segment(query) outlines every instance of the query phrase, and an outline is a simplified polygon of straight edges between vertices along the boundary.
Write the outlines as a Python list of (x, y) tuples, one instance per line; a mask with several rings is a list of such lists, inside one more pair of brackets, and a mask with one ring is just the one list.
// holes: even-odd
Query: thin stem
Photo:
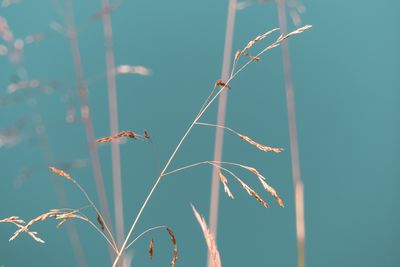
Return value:
[(185, 166), (174, 170), (163, 174), (163, 176), (166, 176), (183, 170), (194, 167), (200, 165), (204, 164), (208, 164), (209, 161), (201, 161), (203, 162), (199, 162)]
[[(118, 121), (118, 111), (117, 92), (115, 74), (115, 70), (114, 55), (112, 39), (112, 26), (110, 12), (104, 12), (101, 17), (102, 17), (105, 41), (107, 73), (108, 91), (109, 113), (111, 135), (117, 134), (119, 130)], [(111, 150), (112, 172), (113, 180), (115, 217), (116, 229), (116, 236), (118, 245), (122, 244), (124, 236), (123, 204), (121, 170), (120, 151), (119, 142), (111, 142)], [(102, 0), (102, 6), (103, 10), (107, 10), (110, 6), (109, 0)]]
[(113, 244), (113, 248), (116, 249), (117, 247), (117, 246), (108, 225), (107, 224), (104, 220), (103, 216), (102, 216), (100, 211), (83, 188), (75, 179), (67, 179), (73, 182), (84, 195), (88, 201), (95, 210), (96, 212), (104, 223), (105, 228), (107, 232), (112, 240)]
[[(95, 178), (96, 187), (99, 197), (101, 207), (105, 215), (105, 220), (103, 220), (106, 226), (110, 223), (110, 218), (107, 200), (99, 157), (95, 141), (93, 127), (89, 111), (87, 91), (87, 86), (84, 79), (84, 73), (80, 53), (77, 36), (74, 23), (74, 16), (72, 0), (67, 0), (66, 2), (68, 35), (75, 69), (75, 73), (78, 84), (78, 91), (81, 101), (81, 115), (85, 128), (93, 170)], [(108, 230), (110, 237), (114, 240), (110, 230)], [(98, 214), (102, 217), (101, 213)]]
[[(171, 155), (160, 174), (145, 200), (140, 209), (132, 225), (118, 254), (112, 266), (115, 267), (119, 260), (119, 259), (123, 252), (132, 233), (146, 206), (151, 197), (158, 185), (164, 173), (169, 166), (182, 144), (198, 120), (215, 100), (222, 91), (226, 89), (226, 85), (221, 87), (221, 88), (217, 93), (204, 108), (194, 120), (188, 128)], [(229, 79), (227, 83), (230, 81)]]
[(113, 249), (116, 254), (118, 254), (118, 252), (117, 248), (103, 232), (104, 231), (102, 231), (86, 216), (82, 213), (78, 213), (84, 216), (87, 220), (87, 222), (97, 230), (109, 244)]
[(208, 126), (220, 128), (227, 130), (237, 135), (241, 135), (239, 133), (232, 129), (228, 127), (221, 125), (206, 123), (200, 122), (195, 123), (198, 125)]
[[(305, 267), (305, 231), (304, 208), (303, 183), (302, 183), (300, 171), (300, 164), (298, 143), (295, 106), (294, 87), (292, 79), (290, 56), (288, 41), (282, 43), (282, 60), (284, 72), (286, 97), (286, 101), (288, 113), (288, 120), (291, 152), (292, 174), (293, 182), (295, 189), (294, 196), (295, 194), (295, 201), (296, 227), (296, 231), (298, 255), (298, 267)], [(285, 1), (281, 0), (276, 0), (279, 22), (282, 36), (287, 33), (287, 25)]]
[(151, 231), (162, 228), (167, 228), (167, 226), (163, 225), (162, 226), (158, 226), (154, 227), (148, 229), (143, 232), (138, 236), (130, 243), (126, 246), (125, 250), (126, 250), (133, 244), (141, 237), (145, 234)]
[[(235, 18), (236, 12), (236, 0), (229, 0), (227, 17), (225, 38), (223, 60), (221, 74), (221, 79), (225, 82), (230, 76), (230, 67), (232, 51)], [(209, 223), (209, 229), (216, 240), (217, 238), (218, 218), (219, 196), (219, 187), (220, 185), (218, 172), (215, 166), (212, 171), (210, 200)], [(216, 129), (214, 144), (214, 160), (221, 160), (223, 151), (224, 131), (221, 127)], [(217, 124), (223, 126), (225, 123), (226, 110), (228, 98), (228, 92), (226, 91), (220, 95), (219, 100), (217, 114)], [(212, 258), (209, 251), (208, 254), (208, 267), (213, 266)]]

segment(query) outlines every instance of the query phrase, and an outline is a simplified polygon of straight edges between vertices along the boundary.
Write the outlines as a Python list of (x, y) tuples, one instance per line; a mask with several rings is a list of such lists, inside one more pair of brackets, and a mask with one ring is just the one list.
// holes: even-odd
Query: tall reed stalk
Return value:
[[(225, 39), (221, 78), (224, 81), (228, 80), (230, 71), (230, 64), (231, 60), (233, 39), (236, 8), (236, 0), (229, 0)], [(219, 193), (220, 189), (219, 174), (219, 170), (217, 166), (213, 166), (212, 174), (211, 189), (209, 219), (209, 228), (215, 239), (217, 239), (218, 219)], [(224, 135), (224, 129), (217, 127), (216, 131), (214, 147), (214, 161), (222, 161)], [(228, 92), (224, 90), (219, 97), (217, 116), (217, 125), (224, 126), (228, 94)], [(213, 263), (209, 252), (208, 257), (208, 267), (212, 267)]]
[[(109, 118), (110, 122), (110, 132), (112, 136), (119, 132), (117, 90), (116, 84), (114, 55), (112, 37), (112, 31), (111, 12), (106, 11), (111, 8), (109, 0), (102, 0), (102, 13), (103, 28), (105, 41), (106, 63), (106, 69), (108, 89)], [(115, 217), (116, 231), (116, 241), (118, 245), (122, 245), (124, 234), (123, 196), (121, 173), (120, 148), (118, 141), (112, 141), (111, 145), (112, 177), (113, 177), (113, 189)]]
[[(303, 185), (300, 172), (300, 164), (297, 132), (296, 117), (295, 102), (294, 87), (292, 77), (290, 54), (288, 41), (281, 44), (282, 54), (282, 58), (284, 73), (285, 86), (289, 129), (290, 141), (293, 185), (294, 185), (295, 206), (296, 220), (296, 231), (298, 255), (298, 267), (305, 267), (305, 231), (304, 206)], [(286, 7), (285, 0), (276, 0), (279, 22), (282, 36), (287, 33), (287, 28)]]
[[(99, 197), (101, 210), (105, 220), (108, 225), (111, 225), (110, 215), (108, 205), (105, 189), (103, 177), (101, 169), (100, 161), (95, 140), (93, 127), (91, 119), (87, 93), (88, 89), (84, 77), (84, 72), (82, 64), (77, 34), (74, 21), (74, 13), (72, 0), (65, 0), (66, 7), (67, 19), (67, 31), (73, 58), (75, 74), (77, 82), (78, 95), (80, 96), (81, 104), (81, 117), (85, 127), (90, 156), (91, 158), (92, 168), (95, 178), (96, 189)], [(109, 252), (112, 258), (113, 252), (110, 247)]]

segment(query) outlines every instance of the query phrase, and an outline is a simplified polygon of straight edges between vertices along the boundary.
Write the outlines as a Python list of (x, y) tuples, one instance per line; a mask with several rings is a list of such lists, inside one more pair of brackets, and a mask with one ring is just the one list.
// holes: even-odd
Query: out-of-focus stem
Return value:
[[(223, 60), (221, 78), (223, 82), (227, 81), (229, 77), (232, 49), (233, 38), (236, 7), (236, 0), (229, 0), (225, 39)], [(218, 214), (219, 198), (219, 183), (218, 168), (214, 165), (212, 175), (210, 203), (209, 224), (210, 230), (216, 240), (217, 237)], [(222, 157), (224, 133), (224, 129), (217, 127), (216, 132), (214, 148), (214, 161), (221, 161)], [(224, 126), (227, 101), (227, 89), (220, 94), (219, 99), (217, 118), (217, 125)], [(212, 267), (213, 264), (208, 254), (208, 267)]]
[[(118, 134), (118, 108), (115, 73), (115, 68), (113, 47), (112, 38), (112, 25), (110, 12), (103, 12), (102, 17), (105, 42), (107, 75), (108, 89), (109, 114), (111, 135)], [(121, 173), (120, 151), (119, 142), (113, 141), (111, 144), (111, 159), (112, 163), (113, 185), (114, 193), (113, 191), (114, 201), (115, 216), (116, 230), (116, 237), (118, 246), (121, 246), (124, 238), (124, 234), (123, 205)], [(102, 9), (107, 10), (110, 6), (109, 0), (102, 0)]]
[[(105, 190), (103, 177), (102, 175), (100, 161), (96, 145), (93, 128), (92, 121), (91, 121), (88, 103), (87, 88), (84, 78), (84, 74), (78, 42), (74, 21), (74, 14), (72, 0), (66, 0), (67, 25), (68, 35), (72, 52), (73, 61), (74, 63), (75, 73), (78, 85), (78, 92), (81, 102), (81, 116), (85, 127), (90, 156), (91, 157), (92, 167), (95, 178), (96, 189), (99, 197), (101, 210), (106, 223), (111, 226), (110, 217), (106, 194)], [(109, 249), (111, 257), (113, 257), (113, 250)]]
[[(282, 56), (284, 72), (286, 97), (287, 105), (291, 153), (292, 171), (295, 197), (296, 227), (297, 238), (298, 258), (298, 267), (305, 267), (305, 231), (304, 208), (303, 185), (300, 173), (300, 165), (297, 132), (295, 108), (295, 103), (294, 88), (292, 78), (290, 56), (288, 41), (288, 39), (281, 44), (282, 50)], [(287, 29), (286, 8), (284, 0), (276, 0), (280, 28), (283, 35), (287, 33)]]
[[(46, 134), (46, 128), (41, 115), (38, 110), (38, 104), (36, 99), (32, 96), (28, 96), (27, 103), (31, 113), (32, 118), (32, 122), (34, 127), (39, 146), (43, 153), (47, 165), (53, 164), (54, 158), (50, 147), (48, 141)], [(72, 249), (78, 265), (80, 267), (87, 267), (86, 261), (85, 254), (81, 244), (79, 235), (77, 231), (76, 226), (72, 221), (67, 226), (68, 237), (72, 246)], [(63, 185), (59, 181), (53, 180), (53, 184), (59, 202), (61, 206), (69, 206), (68, 201)], [(22, 80), (29, 80), (27, 71), (23, 65), (23, 58), (22, 56), (15, 62), (10, 61), (15, 65), (18, 74)]]

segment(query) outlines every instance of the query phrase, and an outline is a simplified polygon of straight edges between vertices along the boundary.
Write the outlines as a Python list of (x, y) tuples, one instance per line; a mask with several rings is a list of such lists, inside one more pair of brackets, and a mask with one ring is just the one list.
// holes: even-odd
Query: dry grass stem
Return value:
[(261, 150), (267, 152), (272, 152), (279, 153), (283, 151), (285, 149), (281, 148), (277, 148), (266, 146), (256, 142), (249, 137), (239, 133), (231, 128), (225, 126), (214, 124), (199, 122), (195, 123), (198, 125), (199, 125), (215, 127), (224, 129), (229, 131), (237, 135), (238, 136), (243, 140), (247, 142)]
[[(208, 109), (213, 102), (215, 101), (225, 88), (223, 85), (214, 95), (210, 95), (200, 108), (200, 110), (193, 120), (189, 125), (187, 129), (173, 150), (170, 156), (166, 162), (150, 191), (146, 197), (138, 212), (131, 225), (120, 250), (114, 261), (112, 266), (116, 267), (122, 255), (135, 228), (150, 200), (161, 180), (167, 172), (167, 170), (174, 159), (177, 153), (184, 142), (187, 138), (198, 121)], [(246, 63), (238, 70), (234, 73), (234, 66), (232, 70), (230, 77), (223, 83), (228, 84), (243, 70), (251, 63), (254, 61), (252, 59)], [(278, 45), (275, 41), (275, 43), (266, 48), (256, 55), (258, 57), (267, 51)]]
[(227, 184), (227, 178), (221, 173), (223, 172), (219, 172), (220, 181), (223, 183), (225, 193), (231, 198), (234, 199), (234, 197), (229, 188)]
[[(100, 224), (100, 221), (99, 223), (102, 227), (103, 225), (106, 231), (107, 231), (108, 235), (112, 242), (112, 246), (115, 251), (117, 247), (117, 246), (113, 235), (110, 230), (109, 226), (107, 224), (104, 220), (104, 218), (99, 210), (87, 193), (80, 184), (67, 173), (66, 172), (55, 167), (49, 167), (51, 171), (65, 178), (73, 183), (82, 193), (86, 198), (93, 208), (96, 211), (97, 215), (103, 223), (104, 224)], [(102, 228), (103, 231), (103, 227)]]
[(150, 228), (146, 230), (139, 235), (130, 243), (126, 246), (125, 250), (126, 250), (132, 245), (140, 238), (147, 233), (155, 230), (163, 228), (167, 228), (167, 226), (163, 225), (159, 226), (158, 226)]
[(171, 266), (174, 267), (176, 264), (177, 258), (178, 260), (178, 254), (176, 238), (172, 230), (170, 229), (172, 228), (167, 227), (167, 231), (171, 238), (171, 241), (174, 246), (173, 257), (172, 261), (171, 262)]
[[(275, 189), (266, 182), (266, 178), (258, 172), (258, 170), (252, 167), (236, 163), (231, 162), (215, 161), (202, 161), (179, 168), (166, 173), (162, 176), (165, 176), (181, 171), (201, 165), (208, 164), (215, 166), (220, 170), (224, 170), (233, 176), (242, 186), (249, 194), (253, 196), (261, 203), (265, 206), (269, 207), (261, 197), (252, 189), (246, 184), (236, 175), (231, 171), (225, 168), (220, 165), (230, 165), (239, 167), (247, 170), (251, 172), (256, 175), (263, 188), (273, 196), (281, 207), (285, 207), (284, 206), (283, 202), (277, 193)], [(221, 182), (225, 185), (223, 181), (227, 178), (221, 173), (224, 178), (220, 177)], [(228, 196), (230, 196), (227, 191)]]
[(198, 223), (199, 223), (203, 233), (208, 249), (208, 251), (214, 267), (222, 267), (221, 263), (220, 254), (217, 247), (215, 238), (209, 229), (205, 220), (198, 212), (193, 205), (191, 205), (196, 219)]

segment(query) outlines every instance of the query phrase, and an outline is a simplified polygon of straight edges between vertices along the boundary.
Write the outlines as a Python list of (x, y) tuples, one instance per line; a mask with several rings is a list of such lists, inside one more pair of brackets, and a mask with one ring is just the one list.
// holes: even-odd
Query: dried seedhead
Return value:
[(174, 267), (176, 264), (177, 258), (178, 260), (178, 254), (176, 238), (172, 230), (170, 229), (172, 228), (167, 227), (167, 231), (171, 238), (171, 241), (174, 246), (173, 257), (172, 261), (171, 262), (171, 266)]

